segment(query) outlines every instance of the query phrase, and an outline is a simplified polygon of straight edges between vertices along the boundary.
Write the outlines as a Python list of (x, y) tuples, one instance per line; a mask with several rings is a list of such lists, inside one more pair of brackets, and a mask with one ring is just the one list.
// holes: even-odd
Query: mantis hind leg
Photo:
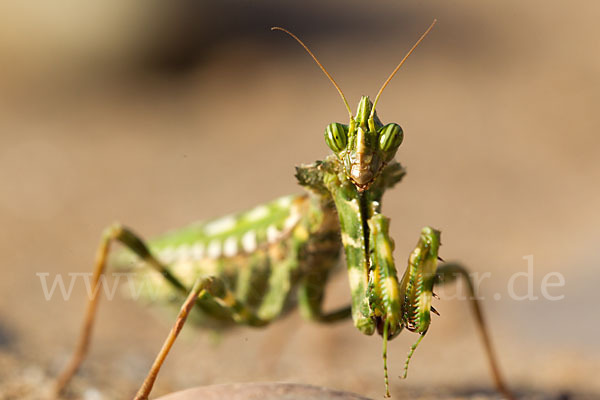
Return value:
[(502, 376), (492, 344), (490, 335), (482, 313), (480, 301), (475, 292), (473, 282), (466, 268), (460, 264), (456, 263), (446, 263), (438, 268), (436, 272), (435, 284), (443, 284), (455, 281), (458, 277), (462, 277), (466, 283), (470, 302), (477, 326), (482, 338), (489, 365), (492, 373), (493, 380), (498, 391), (504, 395), (507, 399), (512, 400), (515, 398), (506, 385)]
[(298, 306), (301, 314), (304, 319), (322, 323), (333, 323), (347, 319), (352, 316), (352, 312), (351, 305), (344, 306), (331, 311), (325, 311), (323, 308), (324, 293), (329, 271), (317, 271), (309, 274), (305, 277), (298, 289)]
[(325, 289), (331, 272), (339, 261), (340, 245), (336, 234), (331, 237), (326, 236), (318, 238), (312, 245), (314, 247), (318, 246), (318, 251), (312, 251), (303, 258), (302, 263), (302, 267), (306, 270), (298, 288), (298, 307), (301, 314), (304, 319), (321, 323), (333, 323), (347, 319), (352, 316), (352, 310), (350, 304), (331, 311), (325, 311), (323, 308), (323, 302), (325, 295)]
[(92, 294), (88, 299), (83, 325), (75, 350), (69, 362), (56, 380), (54, 388), (54, 396), (58, 398), (77, 371), (84, 360), (88, 351), (99, 298), (99, 282), (106, 268), (107, 259), (112, 242), (117, 241), (136, 254), (142, 260), (162, 275), (177, 291), (188, 296), (180, 311), (175, 325), (166, 341), (140, 391), (145, 387), (151, 388), (162, 363), (183, 325), (192, 306), (204, 299), (212, 299), (231, 312), (231, 316), (236, 322), (254, 326), (261, 326), (270, 322), (260, 318), (241, 301), (236, 298), (220, 279), (212, 277), (203, 277), (198, 279), (191, 290), (185, 287), (163, 264), (153, 256), (144, 241), (134, 232), (118, 223), (114, 223), (103, 232), (101, 242), (97, 251), (92, 281)]
[(183, 327), (190, 312), (199, 299), (208, 298), (215, 300), (223, 306), (231, 309), (233, 317), (236, 322), (250, 324), (256, 326), (268, 323), (268, 321), (261, 320), (240, 301), (236, 299), (231, 291), (227, 289), (226, 285), (221, 279), (214, 277), (200, 277), (195, 282), (180, 310), (175, 322), (145, 379), (133, 400), (147, 400), (162, 366), (178, 335)]
[(190, 311), (195, 304), (198, 297), (204, 292), (206, 292), (211, 282), (210, 278), (206, 279), (197, 279), (186, 300), (182, 306), (178, 315), (175, 323), (163, 345), (142, 385), (135, 396), (135, 400), (147, 400), (156, 379), (159, 371), (184, 324)]
[(187, 293), (187, 289), (155, 258), (153, 257), (141, 238), (130, 230), (117, 222), (104, 230), (100, 244), (97, 250), (92, 280), (92, 294), (88, 299), (82, 329), (74, 352), (69, 362), (56, 380), (54, 388), (54, 396), (59, 397), (84, 360), (88, 350), (99, 299), (99, 285), (100, 279), (105, 270), (107, 258), (113, 241), (119, 241), (154, 268), (177, 289), (183, 293)]

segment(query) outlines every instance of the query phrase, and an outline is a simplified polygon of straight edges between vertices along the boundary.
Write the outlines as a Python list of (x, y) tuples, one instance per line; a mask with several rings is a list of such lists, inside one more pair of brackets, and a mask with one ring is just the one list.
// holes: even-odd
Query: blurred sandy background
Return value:
[[(91, 2), (63, 1), (3, 1), (0, 6), (0, 250), (2, 274), (0, 286), (0, 398), (25, 397), (24, 381), (41, 385), (65, 363), (78, 333), (83, 311), (84, 287), (77, 284), (69, 302), (58, 296), (46, 302), (37, 273), (89, 272), (102, 228), (117, 219), (149, 237), (189, 222), (247, 208), (297, 190), (293, 166), (322, 158), (328, 151), (321, 133), (330, 121), (346, 122), (347, 115), (334, 89), (306, 54), (287, 36), (267, 30), (273, 24), (287, 27), (304, 39), (342, 86), (353, 108), (362, 93), (374, 96), (381, 83), (434, 17), (440, 22), (383, 94), (378, 111), (383, 122), (400, 122), (406, 134), (398, 158), (409, 170), (404, 182), (385, 197), (384, 212), (391, 217), (397, 264), (401, 271), (422, 226), (430, 224), (443, 230), (443, 258), (462, 260), (474, 270), (493, 274), (480, 285), (499, 358), (509, 382), (523, 393), (543, 391), (551, 398), (572, 394), (592, 398), (600, 396), (600, 322), (598, 317), (599, 203), (600, 86), (599, 3), (594, 1), (395, 1), (365, 2), (197, 1), (149, 2), (140, 0)], [(364, 337), (348, 322), (333, 326), (308, 325), (295, 313), (264, 330), (240, 329), (224, 336), (216, 347), (208, 333), (186, 328), (160, 375), (155, 395), (187, 387), (216, 383), (284, 380), (350, 390), (379, 399), (383, 392), (380, 337)], [(458, 395), (492, 388), (481, 346), (465, 301), (452, 300), (452, 287), (435, 304), (440, 313), (413, 359), (407, 382), (397, 379), (415, 335), (404, 334), (391, 343), (389, 362), (395, 399), (444, 390)], [(91, 353), (73, 387), (90, 398), (123, 398), (131, 395), (143, 378), (171, 323), (146, 307), (120, 298), (102, 302)], [(534, 255), (534, 301), (509, 299), (507, 285), (512, 274), (527, 271), (527, 255)], [(557, 271), (565, 277), (565, 286), (548, 288), (551, 295), (565, 295), (561, 301), (546, 301), (539, 290), (545, 274)], [(333, 280), (327, 304), (332, 307), (348, 302), (347, 276), (340, 274)], [(525, 295), (528, 283), (519, 277), (516, 292)]]

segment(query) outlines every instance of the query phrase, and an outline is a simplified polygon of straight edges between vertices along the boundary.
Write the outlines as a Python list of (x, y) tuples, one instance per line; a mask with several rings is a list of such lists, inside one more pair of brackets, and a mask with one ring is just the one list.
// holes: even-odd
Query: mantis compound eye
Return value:
[(403, 131), (399, 124), (391, 123), (386, 125), (379, 130), (379, 145), (381, 150), (385, 152), (395, 152), (398, 147), (399, 147), (403, 140)]
[(345, 149), (347, 145), (348, 126), (338, 123), (332, 123), (327, 126), (325, 133), (325, 139), (328, 146), (336, 153), (341, 151)]

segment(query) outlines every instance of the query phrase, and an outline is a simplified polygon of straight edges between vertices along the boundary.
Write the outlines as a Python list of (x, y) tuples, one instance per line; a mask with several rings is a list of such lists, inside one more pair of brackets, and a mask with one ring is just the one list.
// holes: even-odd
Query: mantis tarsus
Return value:
[[(93, 278), (93, 294), (89, 300), (81, 336), (72, 359), (56, 382), (56, 395), (61, 393), (84, 359), (88, 346), (97, 305), (99, 280), (105, 269), (111, 243), (117, 240), (138, 257), (137, 271), (151, 277), (155, 286), (166, 298), (178, 293), (187, 296), (175, 324), (135, 399), (147, 399), (162, 364), (188, 315), (194, 311), (206, 322), (260, 326), (268, 324), (296, 305), (305, 319), (328, 323), (352, 317), (355, 326), (364, 334), (371, 335), (376, 331), (382, 336), (386, 396), (390, 396), (387, 363), (387, 342), (405, 329), (419, 334), (419, 338), (411, 348), (405, 365), (404, 378), (414, 351), (429, 329), (431, 312), (437, 313), (431, 305), (434, 285), (462, 276), (467, 282), (477, 323), (483, 338), (496, 387), (506, 398), (513, 399), (501, 377), (469, 275), (460, 264), (448, 263), (438, 267), (440, 232), (430, 227), (423, 228), (417, 245), (411, 254), (403, 278), (398, 280), (393, 258), (394, 242), (389, 235), (389, 220), (380, 212), (383, 193), (399, 182), (406, 172), (394, 158), (404, 136), (401, 127), (394, 123), (382, 124), (375, 111), (381, 93), (408, 57), (433, 27), (435, 20), (402, 60), (382, 86), (373, 103), (363, 95), (354, 116), (338, 85), (303, 42), (287, 30), (276, 27), (271, 29), (286, 32), (304, 47), (337, 89), (350, 116), (349, 124), (332, 123), (325, 129), (325, 140), (333, 153), (321, 161), (297, 167), (296, 178), (306, 190), (305, 194), (284, 197), (246, 212), (202, 223), (197, 223), (149, 242), (144, 241), (129, 229), (119, 224), (112, 225), (105, 231), (97, 254)], [(322, 308), (325, 284), (330, 273), (336, 265), (342, 248), (344, 249), (352, 301), (348, 307), (326, 313)]]

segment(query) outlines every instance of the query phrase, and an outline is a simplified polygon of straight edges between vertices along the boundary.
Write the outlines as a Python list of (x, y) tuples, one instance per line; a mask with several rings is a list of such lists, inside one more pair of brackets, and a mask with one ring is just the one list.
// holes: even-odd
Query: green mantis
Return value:
[[(434, 21), (384, 83), (373, 102), (363, 96), (354, 115), (338, 85), (301, 40), (283, 28), (272, 28), (288, 33), (304, 47), (337, 89), (349, 114), (349, 124), (332, 123), (325, 129), (325, 141), (333, 153), (321, 161), (297, 167), (296, 179), (306, 190), (304, 194), (287, 196), (245, 212), (206, 222), (196, 223), (148, 242), (121, 224), (114, 224), (105, 230), (96, 258), (93, 279), (93, 294), (89, 300), (81, 336), (72, 359), (56, 382), (56, 394), (61, 393), (82, 362), (88, 349), (98, 298), (98, 286), (107, 264), (111, 244), (116, 241), (124, 245), (127, 251), (117, 255), (116, 262), (133, 254), (135, 258), (134, 269), (140, 278), (149, 279), (155, 299), (172, 302), (174, 295), (187, 296), (172, 329), (135, 399), (147, 399), (163, 362), (188, 316), (194, 314), (194, 320), (207, 325), (229, 326), (240, 324), (259, 327), (271, 323), (296, 305), (304, 318), (323, 323), (330, 323), (351, 317), (356, 328), (368, 336), (378, 332), (382, 337), (386, 397), (390, 396), (387, 362), (387, 342), (405, 329), (420, 335), (409, 353), (404, 372), (405, 378), (410, 358), (430, 327), (434, 286), (461, 276), (467, 280), (473, 306), (498, 390), (508, 398), (513, 398), (501, 378), (469, 275), (461, 265), (448, 263), (438, 267), (440, 232), (430, 227), (423, 228), (404, 275), (399, 280), (393, 258), (394, 242), (389, 235), (390, 220), (382, 214), (383, 193), (397, 184), (406, 172), (394, 158), (403, 138), (402, 128), (396, 123), (383, 124), (377, 116), (376, 105), (384, 89), (408, 57), (433, 27)], [(351, 305), (332, 312), (325, 312), (322, 307), (326, 281), (340, 258), (340, 249), (344, 250), (351, 295)]]

